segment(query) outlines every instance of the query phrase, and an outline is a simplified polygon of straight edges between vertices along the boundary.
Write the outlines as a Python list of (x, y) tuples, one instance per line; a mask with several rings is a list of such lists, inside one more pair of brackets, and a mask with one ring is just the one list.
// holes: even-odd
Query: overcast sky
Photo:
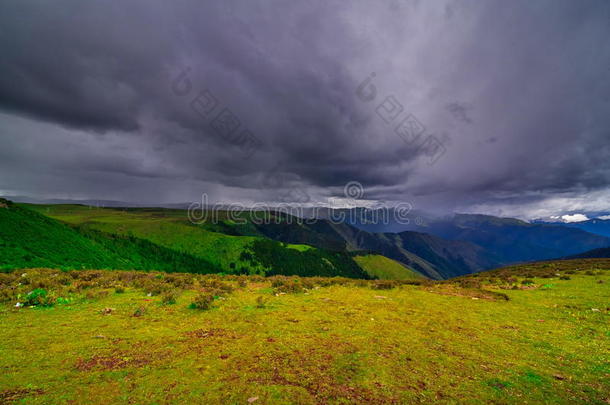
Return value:
[(206, 192), (210, 201), (242, 202), (282, 201), (318, 204), (343, 195), (345, 184), (356, 181), (364, 186), (364, 201), (411, 202), (416, 209), (486, 213), (526, 218), (610, 210), (610, 2), (588, 0), (280, 1), (266, 0), (214, 1), (2, 1), (0, 15), (0, 194), (47, 198), (110, 199), (151, 204), (196, 201)]

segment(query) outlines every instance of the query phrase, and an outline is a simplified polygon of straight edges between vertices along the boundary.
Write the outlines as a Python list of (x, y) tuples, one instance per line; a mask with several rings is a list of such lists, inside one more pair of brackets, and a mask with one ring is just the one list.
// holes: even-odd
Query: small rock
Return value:
[(248, 403), (253, 403), (259, 399), (259, 397), (257, 396), (253, 397), (247, 399)]
[(111, 314), (114, 310), (114, 308), (105, 308), (100, 311), (102, 315), (107, 315)]
[(23, 306), (23, 304), (19, 302), (18, 301), (15, 305), (16, 308), (19, 308)]
[(554, 377), (554, 378), (558, 380), (564, 380), (567, 378), (559, 374), (556, 374), (552, 376)]
[(597, 308), (591, 308), (591, 311), (598, 312), (599, 312), (601, 311)]
[(374, 295), (374, 298), (379, 299), (387, 299), (387, 297), (385, 296), (376, 295), (375, 297)]

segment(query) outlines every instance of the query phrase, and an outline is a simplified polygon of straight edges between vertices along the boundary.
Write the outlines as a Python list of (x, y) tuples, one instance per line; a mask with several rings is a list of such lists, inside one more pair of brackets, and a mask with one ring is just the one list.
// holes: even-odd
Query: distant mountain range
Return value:
[[(547, 223), (530, 223), (511, 218), (502, 218), (486, 215), (458, 214), (437, 219), (423, 213), (409, 212), (409, 221), (399, 220), (393, 211), (385, 211), (386, 217), (380, 220), (369, 210), (363, 208), (304, 210), (303, 217), (318, 215), (316, 221), (304, 220), (285, 213), (271, 212), (273, 220), (259, 223), (250, 219), (245, 225), (226, 219), (216, 222), (206, 222), (198, 233), (194, 233), (185, 212), (158, 208), (131, 208), (128, 204), (116, 201), (89, 201), (78, 201), (83, 205), (124, 207), (128, 210), (107, 209), (112, 221), (88, 208), (52, 208), (50, 213), (48, 206), (29, 206), (39, 212), (52, 217), (111, 233), (129, 234), (133, 231), (138, 237), (171, 249), (183, 250), (185, 246), (191, 246), (184, 252), (196, 258), (208, 260), (224, 272), (231, 272), (243, 265), (266, 267), (272, 274), (300, 274), (316, 267), (315, 261), (322, 257), (328, 260), (313, 274), (358, 274), (353, 262), (340, 255), (349, 254), (353, 256), (375, 254), (397, 261), (407, 268), (433, 279), (444, 279), (515, 263), (570, 257), (592, 251), (592, 255), (605, 253), (596, 249), (610, 248), (610, 238), (579, 228), (586, 227), (601, 232), (610, 221), (597, 220), (569, 224)], [(308, 245), (317, 249), (309, 251), (299, 251), (283, 245), (268, 245), (265, 240), (297, 245)], [(244, 249), (254, 253), (251, 259), (239, 259)], [(131, 218), (135, 217), (138, 221), (131, 223), (119, 217)], [(79, 212), (78, 221), (72, 213), (73, 209)], [(164, 228), (172, 226), (171, 233)]]
[(597, 248), (610, 246), (610, 238), (592, 234), (579, 229), (545, 224), (530, 224), (521, 220), (483, 215), (456, 215), (449, 218), (435, 220), (416, 227), (427, 232), (404, 231), (396, 233), (380, 232), (369, 232), (346, 223), (336, 223), (323, 219), (310, 223), (286, 223), (257, 225), (257, 231), (270, 238), (288, 243), (306, 243), (314, 246), (355, 251), (367, 250), (375, 252), (400, 262), (432, 278), (448, 278), (514, 263), (549, 259), (571, 255)]
[(549, 222), (537, 221), (534, 223), (544, 224), (559, 225), (565, 227), (580, 229), (591, 233), (603, 236), (610, 237), (610, 219), (602, 219), (596, 218), (585, 221), (565, 223)]
[[(407, 231), (399, 233), (372, 233), (364, 231), (345, 223), (334, 223), (327, 220), (319, 220), (312, 223), (300, 222), (293, 218), (280, 223), (262, 224), (256, 225), (257, 231), (269, 238), (287, 243), (309, 244), (313, 246), (331, 249), (358, 252), (367, 251), (377, 253), (397, 261), (431, 278), (442, 279), (470, 273), (496, 267), (503, 263), (483, 248), (467, 241), (448, 240), (429, 234)], [(285, 214), (277, 213), (284, 218), (290, 218)]]
[(563, 258), (566, 259), (590, 258), (610, 258), (610, 247), (606, 248), (603, 248), (595, 249), (575, 255), (570, 256)]

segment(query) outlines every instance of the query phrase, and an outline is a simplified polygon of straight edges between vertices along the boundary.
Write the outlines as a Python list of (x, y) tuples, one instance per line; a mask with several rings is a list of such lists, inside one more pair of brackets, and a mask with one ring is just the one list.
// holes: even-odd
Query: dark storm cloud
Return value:
[[(556, 209), (590, 209), (582, 196), (591, 195), (591, 205), (610, 193), (610, 113), (610, 4), (605, 1), (439, 1), (329, 2), (241, 1), (207, 2), (183, 1), (85, 2), (73, 0), (52, 2), (4, 2), (0, 7), (0, 110), (1, 169), (0, 191), (43, 196), (79, 195), (84, 198), (106, 198), (156, 202), (193, 200), (206, 191), (214, 199), (249, 201), (282, 199), (287, 189), (297, 188), (318, 202), (340, 194), (347, 181), (360, 181), (366, 188), (366, 199), (410, 201), (426, 209), (483, 210), (531, 217), (545, 204)], [(425, 127), (425, 133), (411, 144), (395, 132), (396, 125), (410, 113)], [(241, 126), (229, 137), (215, 119), (222, 110)], [(430, 149), (421, 145), (430, 136), (441, 142), (444, 153), (430, 160)], [(368, 76), (375, 99), (360, 98), (356, 90)], [(401, 114), (386, 124), (389, 114), (388, 99)], [(257, 142), (243, 143), (245, 129)], [(206, 115), (204, 100), (216, 107)]]

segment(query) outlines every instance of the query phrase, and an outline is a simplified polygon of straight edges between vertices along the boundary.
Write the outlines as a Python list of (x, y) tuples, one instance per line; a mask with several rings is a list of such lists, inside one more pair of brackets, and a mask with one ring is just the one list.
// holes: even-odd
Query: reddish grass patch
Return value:
[(80, 371), (103, 370), (103, 371), (123, 369), (129, 367), (142, 367), (152, 362), (151, 356), (142, 354), (130, 355), (118, 353), (114, 353), (113, 355), (106, 356), (100, 355), (96, 355), (91, 358), (86, 360), (81, 358), (77, 359), (75, 367)]
[(0, 392), (0, 404), (6, 404), (17, 401), (28, 396), (33, 395), (40, 395), (45, 392), (41, 389), (18, 388), (14, 389), (5, 390)]

